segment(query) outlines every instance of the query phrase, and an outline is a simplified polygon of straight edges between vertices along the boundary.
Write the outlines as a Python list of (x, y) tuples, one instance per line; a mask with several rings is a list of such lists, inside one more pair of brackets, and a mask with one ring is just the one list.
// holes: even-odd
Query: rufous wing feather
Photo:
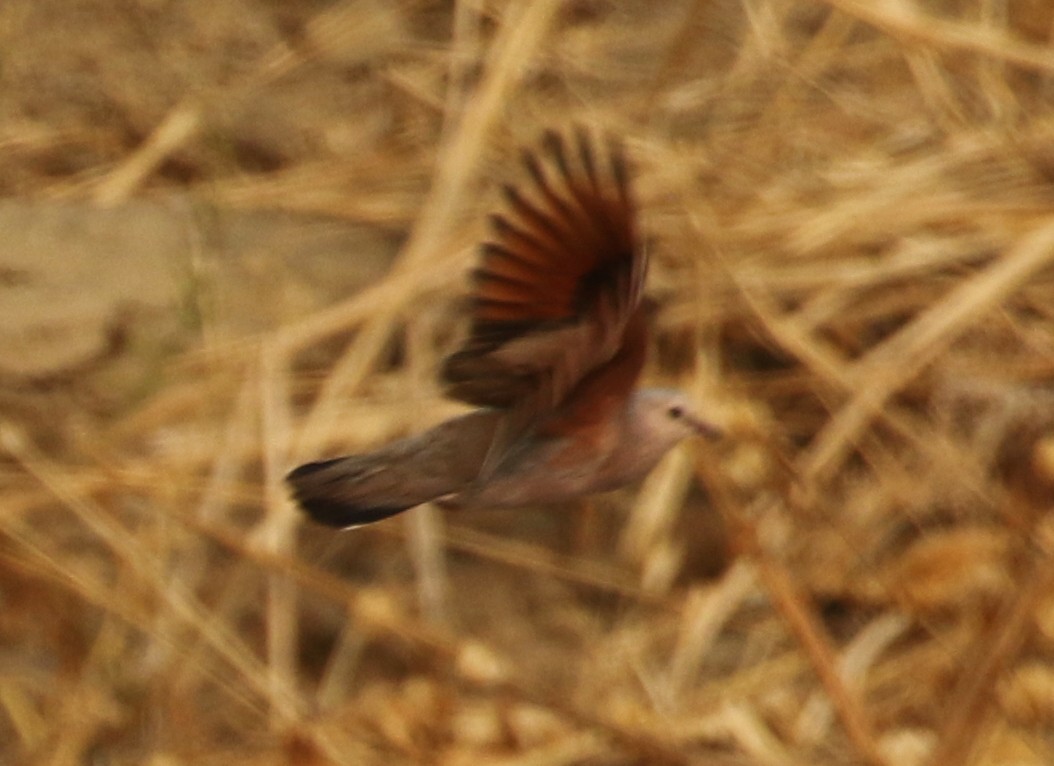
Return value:
[(450, 395), (476, 405), (506, 408), (556, 409), (581, 381), (618, 354), (627, 325), (639, 306), (647, 257), (637, 241), (636, 216), (622, 147), (609, 140), (598, 141), (579, 128), (567, 137), (552, 131), (545, 134), (539, 152), (523, 154), (527, 180), (520, 186), (505, 186), (505, 210), (491, 218), (492, 238), (483, 245), (480, 264), (474, 274), (475, 286), (470, 334), (461, 349), (446, 359), (442, 374)]

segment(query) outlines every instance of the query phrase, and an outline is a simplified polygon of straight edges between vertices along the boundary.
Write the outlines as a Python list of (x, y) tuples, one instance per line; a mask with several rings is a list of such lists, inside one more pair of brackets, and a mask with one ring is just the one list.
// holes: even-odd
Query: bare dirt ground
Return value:
[[(486, 2), (345, 2), (4, 0), (0, 13), (0, 759), (2, 764), (897, 764), (1052, 764), (1054, 752), (1054, 8), (1045, 0), (858, 3), (845, 0)], [(560, 508), (442, 514), (430, 508), (343, 535), (302, 525), (280, 479), (298, 461), (375, 445), (456, 412), (433, 378), (437, 362), (459, 341), (465, 280), (498, 181), (516, 177), (516, 148), (569, 121), (604, 127), (627, 142), (653, 265), (648, 290), (661, 304), (648, 380), (685, 387), (731, 430), (722, 445), (685, 445), (640, 486)]]

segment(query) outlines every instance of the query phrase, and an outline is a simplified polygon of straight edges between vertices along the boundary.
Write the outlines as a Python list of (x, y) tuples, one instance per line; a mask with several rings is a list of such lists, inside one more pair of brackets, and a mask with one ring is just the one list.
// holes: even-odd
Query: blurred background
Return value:
[[(4, 0), (0, 23), (0, 762), (14, 764), (851, 764), (1049, 764), (1054, 762), (1054, 200), (1054, 7), (1046, 0), (734, 0), (331, 1)], [(519, 148), (570, 122), (606, 129), (626, 142), (652, 265), (647, 291), (660, 303), (647, 382), (685, 387), (730, 433), (722, 443), (684, 445), (641, 485), (556, 508), (445, 513), (428, 508), (343, 534), (303, 525), (281, 481), (301, 461), (371, 448), (460, 411), (442, 396), (434, 371), (463, 333), (466, 277), (501, 183), (519, 178)]]

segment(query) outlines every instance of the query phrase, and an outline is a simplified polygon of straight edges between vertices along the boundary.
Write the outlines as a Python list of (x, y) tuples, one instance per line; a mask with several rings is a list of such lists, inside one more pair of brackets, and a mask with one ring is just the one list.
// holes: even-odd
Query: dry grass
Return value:
[[(668, 2), (533, 2), (169, 3), (54, 3), (17, 0), (0, 5), (0, 189), (45, 207), (59, 200), (119, 208), (133, 198), (182, 199), (218, 218), (261, 212), (333, 217), (383, 232), (401, 243), (388, 274), (324, 308), (273, 311), (261, 284), (223, 278), (213, 250), (190, 248), (182, 354), (169, 356), (164, 375), (132, 390), (123, 371), (140, 364), (134, 344), (41, 380), (5, 373), (0, 434), (0, 761), (7, 763), (270, 764), (1048, 764), (1054, 762), (1054, 391), (1054, 11), (1046, 0)], [(630, 145), (654, 266), (649, 289), (663, 304), (650, 378), (683, 384), (731, 425), (727, 444), (675, 453), (641, 488), (594, 499), (587, 507), (444, 515), (430, 510), (341, 536), (301, 527), (280, 479), (300, 459), (376, 443), (449, 414), (432, 372), (457, 339), (457, 300), (496, 178), (508, 177), (514, 147), (569, 119), (608, 127)], [(18, 275), (0, 270), (0, 290), (18, 289)]]

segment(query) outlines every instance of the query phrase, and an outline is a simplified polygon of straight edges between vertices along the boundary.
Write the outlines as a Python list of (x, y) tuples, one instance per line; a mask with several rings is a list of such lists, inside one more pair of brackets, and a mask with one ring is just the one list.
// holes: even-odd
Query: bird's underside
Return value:
[(474, 279), (469, 335), (459, 350), (447, 358), (440, 373), (448, 394), (480, 409), (367, 454), (311, 463), (298, 467), (286, 477), (299, 504), (314, 520), (333, 526), (355, 526), (376, 521), (432, 499), (451, 505), (522, 505), (559, 501), (634, 480), (678, 439), (699, 429), (679, 394), (641, 396), (633, 391), (645, 360), (648, 330), (641, 291), (648, 260), (636, 237), (636, 215), (621, 147), (576, 129), (568, 137), (549, 131), (536, 152), (522, 154), (526, 183), (504, 187), (505, 210), (491, 217), (492, 236), (484, 245)]

